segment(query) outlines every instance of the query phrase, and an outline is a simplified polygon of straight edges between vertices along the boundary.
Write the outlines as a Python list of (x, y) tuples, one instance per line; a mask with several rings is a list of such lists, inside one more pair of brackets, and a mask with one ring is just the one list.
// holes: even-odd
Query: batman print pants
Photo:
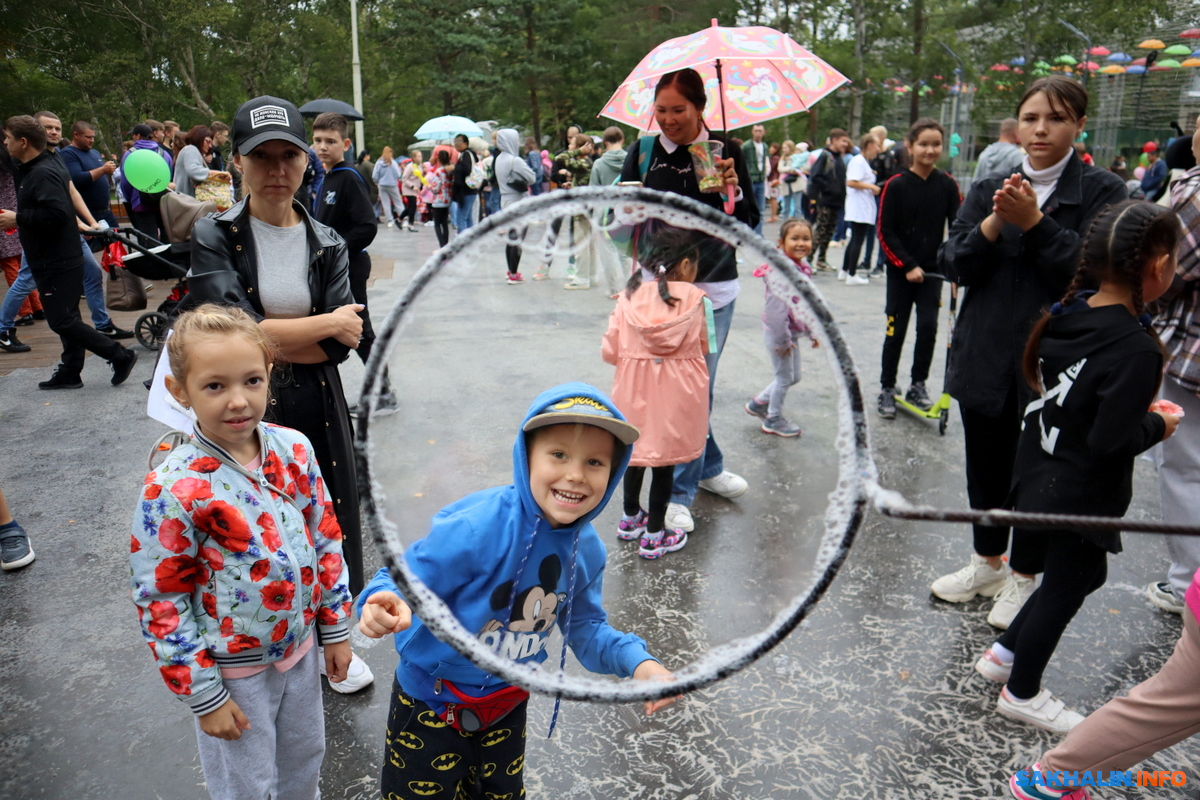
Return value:
[(381, 786), (382, 800), (517, 800), (524, 797), (524, 769), (527, 699), (490, 728), (473, 733), (457, 730), (443, 721), (424, 703), (405, 694), (394, 678), (386, 736)]

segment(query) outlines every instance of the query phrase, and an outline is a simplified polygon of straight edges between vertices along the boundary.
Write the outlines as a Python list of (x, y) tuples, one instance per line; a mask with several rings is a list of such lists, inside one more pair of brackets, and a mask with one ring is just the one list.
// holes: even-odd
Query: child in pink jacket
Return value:
[[(703, 356), (716, 348), (711, 301), (693, 283), (698, 270), (700, 235), (694, 231), (664, 226), (655, 231), (645, 231), (639, 251), (644, 270), (635, 271), (612, 313), (602, 346), (603, 360), (617, 366), (611, 399), (641, 433), (624, 479), (624, 514), (618, 525), (618, 539), (639, 541), (639, 555), (651, 560), (684, 547), (688, 534), (680, 529), (664, 530), (666, 510), (672, 491), (674, 466), (694, 460), (704, 450), (707, 434), (709, 372)], [(640, 497), (646, 468), (653, 470), (647, 511), (641, 508)]]

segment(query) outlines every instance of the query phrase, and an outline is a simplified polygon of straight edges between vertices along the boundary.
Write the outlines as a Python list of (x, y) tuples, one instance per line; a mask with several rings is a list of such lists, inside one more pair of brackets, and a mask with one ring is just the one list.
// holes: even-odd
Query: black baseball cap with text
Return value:
[(304, 150), (308, 150), (307, 132), (298, 108), (290, 101), (270, 96), (261, 96), (245, 102), (235, 114), (231, 131), (233, 152), (245, 155), (264, 142), (275, 140), (291, 142)]

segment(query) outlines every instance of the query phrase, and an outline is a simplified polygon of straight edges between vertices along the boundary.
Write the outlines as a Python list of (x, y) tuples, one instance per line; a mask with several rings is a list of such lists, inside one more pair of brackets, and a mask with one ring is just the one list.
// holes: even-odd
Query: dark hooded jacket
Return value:
[[(1025, 408), (1010, 500), (1017, 511), (1095, 515), (1121, 517), (1127, 511), (1132, 495), (1132, 476), (1135, 456), (1162, 440), (1166, 424), (1160, 415), (1148, 412), (1163, 365), (1163, 354), (1153, 335), (1121, 304), (1091, 308), (1082, 297), (1062, 312), (1051, 317), (1038, 351), (1045, 391)], [(1082, 531), (1078, 531), (1098, 546), (1114, 553), (1122, 551), (1119, 533)]]

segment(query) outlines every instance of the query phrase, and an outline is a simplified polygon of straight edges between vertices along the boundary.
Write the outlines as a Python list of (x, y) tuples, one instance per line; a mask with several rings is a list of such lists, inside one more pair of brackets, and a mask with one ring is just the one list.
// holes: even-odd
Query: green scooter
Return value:
[[(902, 409), (915, 416), (925, 419), (937, 420), (939, 434), (944, 435), (948, 425), (951, 402), (951, 396), (945, 390), (933, 405), (927, 411), (907, 401), (902, 395), (897, 394), (895, 400), (897, 407)], [(957, 283), (950, 282), (951, 290), (949, 312), (949, 326), (947, 332), (947, 371), (949, 366), (950, 351), (953, 345), (953, 337), (956, 320), (957, 298)], [(929, 277), (946, 279), (945, 276), (932, 273), (925, 273)]]

